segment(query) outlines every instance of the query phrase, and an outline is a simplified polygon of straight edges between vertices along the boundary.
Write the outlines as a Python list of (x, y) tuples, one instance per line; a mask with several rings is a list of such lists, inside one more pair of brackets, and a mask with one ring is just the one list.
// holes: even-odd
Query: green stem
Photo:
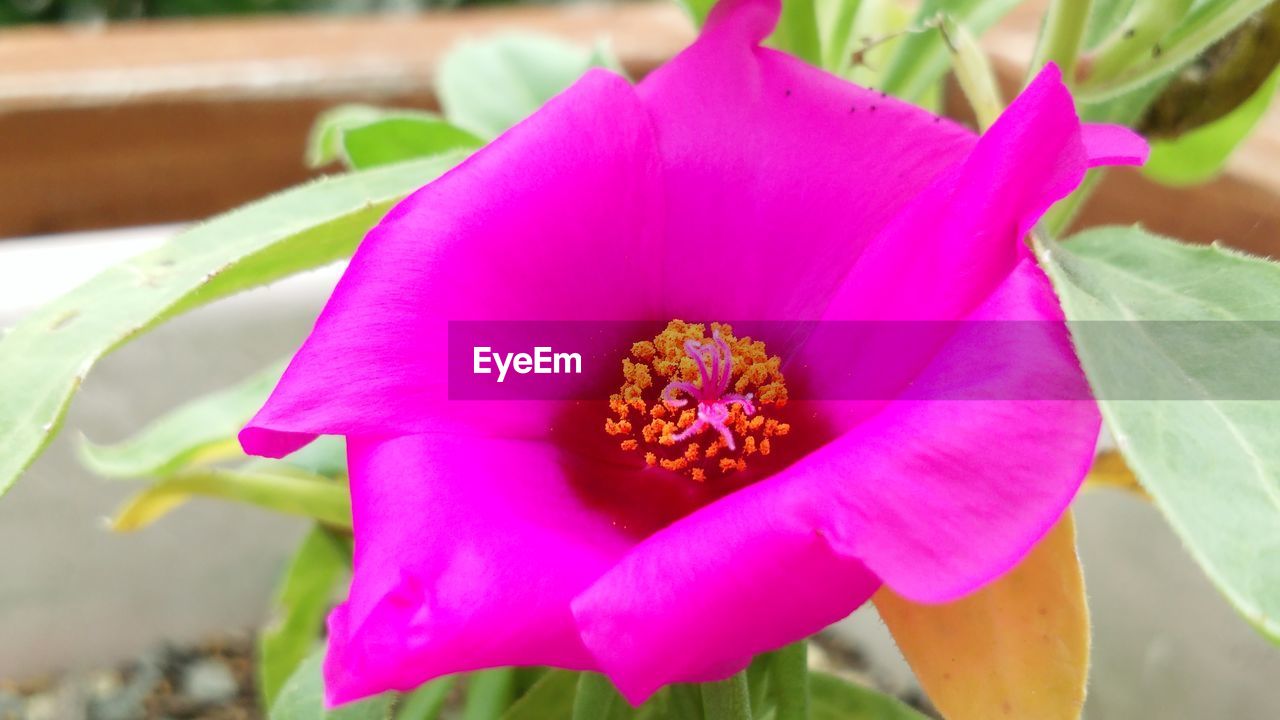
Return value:
[(720, 682), (702, 684), (701, 689), (705, 720), (751, 720), (751, 715), (748, 681), (745, 672), (741, 672), (728, 679)]
[(399, 704), (395, 716), (397, 720), (435, 720), (440, 714), (456, 680), (454, 676), (447, 676), (428, 682), (404, 697)]
[(351, 514), (349, 492), (346, 484), (298, 470), (238, 470), (213, 468), (184, 472), (160, 480), (129, 500), (111, 521), (111, 528), (118, 531), (133, 531), (146, 526), (191, 496), (195, 495), (245, 503), (282, 513), (313, 518), (325, 524), (344, 529), (351, 529)]
[(830, 72), (843, 76), (849, 67), (853, 45), (854, 32), (862, 0), (846, 0), (838, 5), (835, 18), (831, 25), (831, 30), (823, 49), (823, 67)]
[(1192, 60), (1200, 53), (1267, 5), (1271, 0), (1210, 0), (1196, 10), (1154, 51), (1146, 55), (1143, 61), (1135, 63), (1112, 77), (1091, 77), (1081, 86), (1078, 98), (1086, 103), (1097, 103), (1149, 83), (1176, 70)]
[(1070, 86), (1071, 78), (1075, 77), (1075, 60), (1080, 56), (1080, 44), (1084, 37), (1084, 29), (1089, 21), (1089, 12), (1093, 5), (1093, 0), (1053, 0), (1046, 16), (1030, 69), (1030, 74), (1038, 73), (1046, 63), (1056, 63), (1062, 71), (1062, 76)]
[(770, 681), (777, 699), (776, 720), (807, 720), (809, 716), (809, 675), (807, 661), (807, 641), (800, 641), (774, 652), (770, 665)]
[(515, 688), (515, 672), (513, 668), (499, 668), (471, 673), (468, 677), (466, 697), (463, 710), (463, 720), (499, 720), (513, 700)]
[(980, 129), (984, 130), (992, 125), (1004, 108), (995, 76), (986, 56), (973, 36), (962, 26), (947, 18), (943, 18), (939, 28), (949, 49), (953, 54), (953, 70), (962, 91), (974, 112)]
[(796, 56), (817, 67), (821, 67), (823, 59), (816, 14), (815, 0), (786, 0), (782, 5), (781, 15), (772, 40), (775, 46)]
[(1093, 59), (1088, 64), (1088, 75), (1090, 82), (1101, 83), (1113, 79), (1154, 51), (1158, 45), (1182, 20), (1190, 8), (1192, 0), (1137, 0), (1120, 27), (1091, 53)]
[(1073, 193), (1052, 207), (1046, 214), (1040, 224), (1051, 237), (1058, 238), (1065, 234), (1094, 191), (1105, 174), (1105, 170), (1100, 168), (1089, 171), (1083, 182)]
[(611, 683), (605, 676), (595, 673), (584, 672), (580, 674), (575, 695), (572, 720), (620, 720), (626, 717), (627, 704)]
[(669, 686), (669, 708), (671, 716), (679, 720), (703, 720), (703, 709), (700, 691), (698, 685), (688, 684), (677, 684)]
[(771, 693), (770, 681), (771, 667), (776, 653), (764, 653), (756, 657), (747, 669), (750, 705), (753, 717), (764, 717), (766, 713), (776, 705)]
[(1076, 62), (1092, 6), (1092, 0), (1053, 0), (1048, 12), (1036, 49), (1030, 69), (1032, 74), (1038, 73), (1047, 62), (1055, 62), (1061, 70), (1065, 81), (1070, 85), (1074, 75)]

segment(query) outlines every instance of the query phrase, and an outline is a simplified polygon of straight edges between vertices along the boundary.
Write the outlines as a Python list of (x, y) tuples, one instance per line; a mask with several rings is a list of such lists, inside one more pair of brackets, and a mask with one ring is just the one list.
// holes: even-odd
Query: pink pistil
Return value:
[(674, 408), (684, 407), (689, 400), (676, 397), (676, 393), (682, 392), (697, 401), (697, 418), (693, 424), (672, 438), (674, 442), (681, 442), (697, 434), (709, 426), (718, 431), (731, 451), (736, 449), (734, 438), (726, 423), (730, 415), (730, 404), (738, 403), (747, 415), (752, 415), (755, 411), (752, 394), (727, 393), (732, 369), (732, 358), (730, 349), (718, 332), (713, 332), (712, 342), (700, 343), (693, 340), (686, 340), (684, 346), (687, 353), (697, 364), (701, 380), (700, 387), (687, 381), (677, 380), (668, 384), (661, 393), (662, 400)]

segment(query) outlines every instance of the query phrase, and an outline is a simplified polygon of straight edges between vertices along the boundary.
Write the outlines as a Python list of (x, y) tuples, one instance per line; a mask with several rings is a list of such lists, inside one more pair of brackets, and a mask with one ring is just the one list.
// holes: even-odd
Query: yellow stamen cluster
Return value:
[(745, 469), (750, 456), (768, 456), (773, 450), (774, 439), (789, 434), (791, 425), (768, 416), (770, 410), (784, 407), (788, 399), (778, 356), (769, 356), (762, 341), (735, 337), (729, 324), (712, 323), (710, 328), (728, 344), (732, 359), (729, 392), (753, 396), (756, 412), (749, 416), (738, 403), (730, 405), (730, 415), (725, 424), (735, 437), (735, 449), (730, 451), (724, 438), (710, 427), (679, 444), (674, 437), (694, 424), (697, 417), (696, 403), (691, 398), (685, 407), (673, 407), (662, 400), (661, 392), (673, 379), (700, 385), (700, 374), (695, 360), (686, 353), (685, 340), (703, 343), (710, 340), (707, 326), (674, 320), (653, 341), (641, 341), (632, 345), (630, 356), (622, 361), (624, 380), (618, 393), (609, 396), (612, 417), (605, 419), (605, 432), (617, 438), (622, 451), (641, 452), (646, 464), (683, 474), (698, 482)]

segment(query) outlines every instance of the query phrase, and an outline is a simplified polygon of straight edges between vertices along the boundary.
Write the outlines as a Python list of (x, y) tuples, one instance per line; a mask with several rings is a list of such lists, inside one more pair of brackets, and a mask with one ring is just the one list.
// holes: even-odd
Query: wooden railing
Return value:
[[(443, 54), (458, 41), (508, 29), (544, 32), (586, 45), (606, 37), (629, 71), (638, 77), (679, 51), (693, 38), (693, 28), (672, 2), (591, 6), (507, 7), (424, 14), (339, 19), (307, 17), (120, 24), (97, 29), (27, 28), (0, 32), (0, 237), (202, 218), (311, 176), (301, 161), (308, 125), (322, 109), (348, 100), (416, 107), (433, 107), (432, 78)], [(1280, 116), (1272, 116), (1219, 180), (1187, 190), (1156, 186), (1132, 171), (1113, 172), (1084, 214), (1083, 224), (1141, 222), (1155, 230), (1197, 241), (1220, 240), (1255, 252), (1280, 256)], [(984, 41), (1010, 85), (1015, 85), (1030, 52), (1038, 15), (1033, 2), (991, 32)]]

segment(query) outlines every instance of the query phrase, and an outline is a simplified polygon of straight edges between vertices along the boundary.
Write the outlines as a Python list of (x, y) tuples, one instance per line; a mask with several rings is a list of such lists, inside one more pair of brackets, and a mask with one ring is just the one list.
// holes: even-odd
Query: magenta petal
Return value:
[(1143, 165), (1149, 156), (1149, 146), (1141, 136), (1129, 129), (1119, 125), (1099, 124), (1087, 124), (1082, 127), (1082, 138), (1090, 167), (1109, 165)]
[(1100, 420), (1074, 357), (1057, 302), (1043, 273), (1027, 258), (968, 319), (980, 323), (1018, 321), (1045, 334), (1044, 341), (1030, 345), (1035, 357), (1009, 356), (1001, 348), (975, 367), (975, 348), (962, 332), (945, 344), (914, 385), (927, 398), (928, 388), (958, 383), (979, 395), (987, 389), (994, 400), (899, 400), (779, 474), (737, 492), (682, 519), (641, 543), (572, 603), (585, 643), (620, 689), (634, 703), (665, 683), (718, 680), (744, 667), (752, 655), (806, 637), (857, 608), (883, 581), (905, 596), (923, 602), (942, 602), (964, 595), (1009, 570), (1054, 523), (1074, 496), (1092, 457)]
[(807, 495), (814, 524), (824, 529), (837, 551), (862, 561), (891, 588), (917, 602), (945, 602), (963, 595), (1008, 571), (1057, 520), (1073, 498), (1093, 458), (1100, 419), (1096, 404), (1089, 398), (1056, 299), (1044, 274), (1029, 258), (1019, 264), (997, 291), (967, 319), (982, 322), (1024, 320), (1016, 337), (1026, 343), (1026, 326), (1044, 333), (1044, 342), (1033, 343), (1034, 357), (1005, 357), (1005, 348), (976, 348), (965, 342), (963, 330), (943, 348), (916, 382), (917, 397), (928, 397), (928, 388), (961, 381), (982, 400), (899, 400), (770, 481), (795, 485), (793, 491)]
[(835, 554), (822, 533), (805, 516), (792, 512), (791, 488), (767, 480), (723, 498), (649, 537), (574, 601), (573, 608), (584, 642), (627, 700), (637, 705), (665, 683), (718, 681), (746, 667), (754, 655), (809, 636), (854, 611), (879, 587), (879, 581), (857, 560)]
[(547, 427), (545, 408), (533, 403), (506, 413), (492, 413), (489, 408), (447, 403), (446, 339), (449, 320), (506, 319), (607, 320), (655, 317), (659, 274), (655, 261), (663, 219), (658, 160), (647, 114), (627, 81), (606, 71), (593, 71), (532, 116), (452, 171), (400, 203), (365, 239), (302, 349), (298, 352), (267, 404), (240, 435), (248, 453), (271, 456), (288, 454), (319, 434), (381, 436), (457, 429), (464, 424), (478, 425), (491, 432), (519, 434)]
[(757, 47), (777, 19), (777, 0), (726, 0), (716, 6), (704, 32), (693, 46), (646, 78), (637, 89), (651, 114), (664, 162), (665, 200), (669, 215), (664, 272), (665, 317), (769, 320), (817, 319), (830, 294), (869, 240), (933, 179), (967, 155), (976, 138), (967, 130), (917, 107), (852, 84), (777, 51)]
[[(717, 680), (744, 668), (753, 655), (808, 636), (857, 608), (882, 582), (917, 602), (940, 602), (963, 596), (1010, 569), (1064, 512), (1091, 462), (1099, 424), (1052, 290), (1021, 240), (1046, 209), (1077, 186), (1089, 166), (1141, 161), (1146, 147), (1137, 135), (1109, 126), (1081, 126), (1056, 69), (1047, 67), (980, 141), (961, 127), (758, 46), (777, 20), (778, 0), (723, 0), (696, 45), (634, 89), (609, 73), (593, 72), (534, 116), (396, 208), (368, 237), (274, 395), (240, 438), (248, 452), (281, 456), (321, 433), (348, 435), (356, 546), (350, 597), (331, 614), (326, 680), (330, 704), (413, 686), (438, 675), (495, 666), (532, 664), (604, 671), (633, 703), (667, 683)], [(531, 441), (572, 416), (553, 404), (447, 401), (447, 322), (454, 320), (666, 320), (674, 316), (701, 320), (832, 319), (1026, 321), (1044, 335), (1029, 357), (994, 346), (975, 356), (972, 324), (938, 336), (913, 358), (897, 400), (870, 402), (820, 434), (836, 438), (769, 478), (689, 512), (640, 482), (644, 500), (659, 498), (658, 530), (604, 513), (633, 498), (617, 481), (673, 478), (650, 469), (595, 466), (586, 456), (600, 425), (563, 425), (553, 443)], [(983, 399), (941, 401), (930, 395), (957, 387)]]
[[(1145, 148), (1143, 141), (1127, 131), (1106, 126), (1080, 126), (1071, 97), (1055, 66), (1048, 65), (981, 138), (970, 155), (919, 195), (873, 240), (831, 299), (825, 320), (954, 321), (963, 319), (1007, 280), (1012, 269), (1030, 256), (1023, 237), (1048, 207), (1078, 186), (1097, 151), (1111, 160), (1125, 159)], [(832, 352), (829, 338), (824, 341), (822, 327), (792, 363), (812, 370), (805, 381), (816, 387), (827, 387), (834, 381), (819, 374), (846, 375), (882, 389), (878, 397), (892, 397), (907, 387), (938, 350), (925, 329), (909, 330), (902, 324), (884, 326), (849, 351), (845, 368), (820, 359)], [(845, 430), (877, 410), (877, 403), (823, 403), (821, 410), (837, 427)], [(1057, 307), (1051, 305), (1049, 319), (1058, 317)], [(905, 343), (894, 331), (911, 336)]]
[(349, 447), (355, 537), (354, 573), (348, 599), (331, 614), (329, 652), (325, 663), (328, 699), (333, 705), (391, 689), (408, 690), (435, 676), (493, 666), (547, 665), (576, 669), (596, 669), (596, 660), (584, 649), (568, 604), (634, 544), (605, 518), (585, 508), (567, 482), (559, 451), (544, 443), (442, 435), (404, 437), (383, 442), (352, 438)]
[(1073, 102), (1055, 66), (1048, 65), (981, 138), (970, 156), (907, 205), (868, 247), (832, 299), (825, 318), (833, 320), (952, 320), (962, 318), (995, 289), (1027, 251), (1019, 240), (1051, 204), (1071, 192), (1083, 178), (1088, 162)]

